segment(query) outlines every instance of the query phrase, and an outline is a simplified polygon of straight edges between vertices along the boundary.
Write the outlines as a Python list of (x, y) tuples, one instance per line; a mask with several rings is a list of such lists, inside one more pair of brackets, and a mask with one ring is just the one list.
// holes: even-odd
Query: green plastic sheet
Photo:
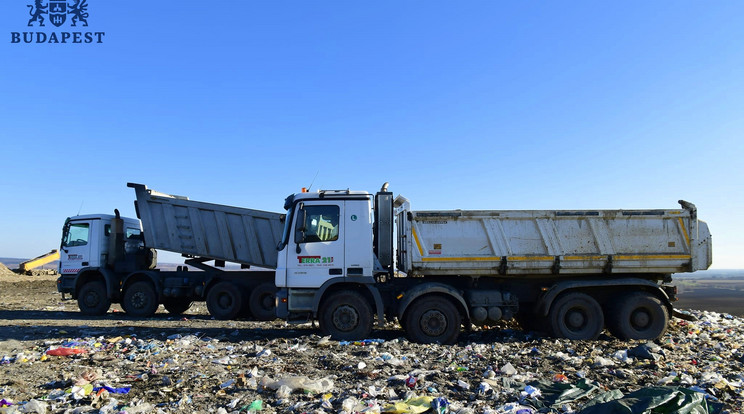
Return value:
[(702, 414), (710, 414), (704, 394), (680, 387), (649, 387), (624, 395), (617, 390), (602, 394), (591, 400), (577, 414)]

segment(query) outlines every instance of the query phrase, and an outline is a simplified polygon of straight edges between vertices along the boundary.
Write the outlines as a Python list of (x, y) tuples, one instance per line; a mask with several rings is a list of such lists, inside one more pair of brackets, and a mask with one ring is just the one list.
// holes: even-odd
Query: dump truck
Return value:
[[(677, 296), (671, 274), (708, 269), (712, 261), (712, 240), (706, 223), (698, 219), (695, 205), (681, 200), (679, 209), (609, 210), (444, 210), (414, 211), (406, 198), (388, 191), (387, 182), (379, 191), (323, 190), (293, 194), (285, 199), (284, 214), (261, 212), (273, 223), (264, 227), (246, 224), (256, 213), (243, 213), (244, 209), (198, 202), (149, 190), (145, 185), (129, 184), (137, 194), (136, 211), (142, 224), (136, 252), (148, 258), (122, 272), (115, 267), (131, 254), (126, 251), (103, 257), (114, 267), (112, 281), (102, 275), (99, 268), (61, 269), (60, 290), (77, 297), (82, 309), (89, 306), (80, 291), (94, 283), (97, 297), (120, 302), (127, 312), (137, 307), (131, 290), (155, 304), (178, 300), (206, 300), (209, 309), (230, 309), (229, 318), (241, 314), (235, 306), (254, 303), (253, 289), (264, 286), (264, 312), (293, 323), (317, 321), (322, 332), (337, 339), (361, 339), (369, 337), (374, 325), (396, 320), (411, 340), (421, 343), (453, 344), (464, 327), (496, 325), (500, 321), (516, 318), (522, 326), (569, 339), (596, 339), (605, 328), (619, 339), (656, 339), (665, 332)], [(194, 263), (226, 261), (272, 269), (254, 277), (253, 272), (219, 272), (205, 266), (206, 275), (193, 279), (194, 272), (160, 272), (153, 269), (152, 248), (183, 253)], [(134, 225), (141, 222), (135, 219), (121, 219)], [(269, 312), (268, 297), (276, 298)], [(228, 209), (236, 215), (226, 220)], [(210, 292), (220, 285), (220, 295)], [(221, 273), (237, 273), (229, 278)]]
[[(114, 215), (106, 214), (81, 215), (68, 218), (64, 223), (57, 290), (77, 300), (79, 308), (86, 315), (106, 314), (112, 303), (119, 303), (128, 314), (139, 317), (152, 316), (161, 304), (171, 313), (180, 314), (188, 310), (194, 301), (206, 301), (209, 313), (217, 319), (249, 317), (259, 320), (275, 319), (275, 298), (274, 273), (271, 269), (276, 267), (276, 247), (282, 232), (282, 214), (194, 201), (185, 197), (166, 194), (147, 189), (144, 185), (129, 183), (136, 193), (135, 211), (140, 219), (121, 217), (117, 209)], [(157, 249), (181, 253), (186, 259), (183, 265), (169, 271), (157, 269)], [(240, 265), (240, 270), (225, 269), (226, 261)]]
[(58, 250), (54, 249), (49, 252), (24, 262), (20, 263), (18, 268), (18, 272), (24, 274), (31, 274), (31, 270), (50, 263), (54, 261), (59, 259), (60, 256)]

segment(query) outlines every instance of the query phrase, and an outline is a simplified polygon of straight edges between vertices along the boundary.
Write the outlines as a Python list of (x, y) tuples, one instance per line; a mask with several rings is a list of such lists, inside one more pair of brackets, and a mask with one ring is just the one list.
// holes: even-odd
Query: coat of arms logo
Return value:
[(45, 15), (47, 15), (48, 19), (54, 26), (59, 27), (63, 25), (67, 20), (67, 16), (70, 15), (71, 26), (76, 26), (80, 23), (84, 26), (88, 26), (87, 18), (89, 17), (87, 0), (73, 0), (73, 3), (67, 3), (67, 0), (50, 0), (45, 4), (40, 0), (34, 0), (34, 4), (28, 5), (29, 9), (30, 18), (27, 25), (32, 27), (35, 21), (41, 26), (45, 26)]

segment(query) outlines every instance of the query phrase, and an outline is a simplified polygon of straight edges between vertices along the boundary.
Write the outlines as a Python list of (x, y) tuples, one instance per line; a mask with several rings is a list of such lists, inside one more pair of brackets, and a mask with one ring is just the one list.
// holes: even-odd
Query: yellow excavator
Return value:
[(25, 273), (30, 272), (30, 270), (44, 265), (59, 259), (60, 257), (59, 251), (55, 249), (45, 254), (19, 264), (18, 273)]

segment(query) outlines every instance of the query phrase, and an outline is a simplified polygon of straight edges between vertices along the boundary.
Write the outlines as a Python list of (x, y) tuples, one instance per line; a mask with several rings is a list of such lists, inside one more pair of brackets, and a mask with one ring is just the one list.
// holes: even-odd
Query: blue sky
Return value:
[[(743, 2), (611, 2), (383, 1), (366, 3), (339, 1), (203, 1), (121, 2), (88, 0), (89, 27), (27, 26), (30, 0), (3, 0), (0, 31), (0, 257), (32, 257), (57, 247), (64, 218), (77, 213), (109, 213), (115, 208), (134, 216), (132, 182), (199, 200), (281, 212), (284, 196), (314, 182), (312, 187), (376, 191), (384, 181), (411, 200), (413, 209), (511, 209), (678, 208), (677, 199), (693, 201), (714, 235), (714, 268), (744, 268), (744, 185), (744, 57)], [(106, 33), (101, 44), (12, 44), (10, 32), (39, 31), (46, 33), (77, 30)]]

